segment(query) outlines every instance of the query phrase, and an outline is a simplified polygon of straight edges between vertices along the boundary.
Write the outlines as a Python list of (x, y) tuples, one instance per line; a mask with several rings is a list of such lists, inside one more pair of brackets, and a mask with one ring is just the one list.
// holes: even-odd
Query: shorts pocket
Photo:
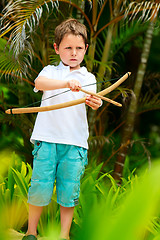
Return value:
[(87, 151), (88, 150), (82, 147), (77, 147), (77, 149), (82, 160), (85, 167), (88, 163)]
[(42, 142), (40, 141), (35, 141), (34, 148), (32, 152), (32, 155), (35, 156), (38, 152), (38, 151), (41, 147), (42, 146)]

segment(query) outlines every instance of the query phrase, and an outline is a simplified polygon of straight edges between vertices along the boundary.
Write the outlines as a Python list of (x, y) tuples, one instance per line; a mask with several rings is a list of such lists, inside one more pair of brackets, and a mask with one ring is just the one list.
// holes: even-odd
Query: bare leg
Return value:
[(61, 232), (60, 237), (62, 238), (69, 239), (69, 234), (72, 221), (74, 211), (74, 207), (66, 207), (60, 206), (61, 220)]
[(26, 235), (35, 235), (36, 237), (37, 233), (37, 228), (38, 224), (43, 208), (43, 207), (36, 206), (29, 204), (29, 209), (28, 224), (28, 229)]

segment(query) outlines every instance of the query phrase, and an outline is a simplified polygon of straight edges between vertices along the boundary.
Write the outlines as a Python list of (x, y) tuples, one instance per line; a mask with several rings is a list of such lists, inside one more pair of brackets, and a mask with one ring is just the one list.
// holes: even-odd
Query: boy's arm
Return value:
[(69, 88), (73, 91), (79, 91), (78, 88), (81, 88), (81, 83), (80, 85), (79, 81), (75, 80), (71, 80), (67, 81), (61, 80), (51, 79), (43, 76), (39, 76), (35, 81), (35, 86), (37, 90), (45, 91), (50, 90), (65, 88)]
[[(58, 89), (65, 88), (70, 88), (72, 91), (77, 92), (79, 91), (78, 88), (81, 88), (81, 84), (76, 80), (68, 80), (70, 81), (59, 80), (47, 78), (43, 76), (39, 76), (35, 81), (35, 85), (36, 89), (43, 91)], [(92, 108), (93, 110), (97, 110), (102, 104), (102, 103), (101, 99), (95, 96), (89, 95), (86, 99), (86, 104)]]

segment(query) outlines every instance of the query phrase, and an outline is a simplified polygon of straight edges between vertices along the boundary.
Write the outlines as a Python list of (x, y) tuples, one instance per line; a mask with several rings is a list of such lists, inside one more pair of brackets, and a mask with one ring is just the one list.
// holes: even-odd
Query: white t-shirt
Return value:
[[(88, 149), (88, 145), (87, 140), (89, 135), (87, 118), (86, 109), (85, 103), (66, 108), (38, 113), (33, 131), (31, 138), (32, 143), (36, 140), (49, 142), (54, 143), (59, 143), (79, 146)], [(92, 73), (88, 72), (85, 67), (81, 67), (80, 69), (70, 72), (70, 67), (64, 65), (61, 61), (58, 66), (48, 65), (40, 72), (38, 76), (43, 76), (51, 79), (62, 80), (70, 80), (74, 79), (79, 81), (84, 89), (90, 91), (96, 92), (96, 84), (89, 86), (83, 87), (86, 85), (96, 83), (95, 77)], [(56, 104), (74, 100), (85, 97), (85, 95), (82, 91), (76, 92), (68, 91), (68, 92), (45, 100), (46, 98), (68, 90), (63, 88), (64, 89), (60, 89), (45, 91), (43, 93), (41, 106), (48, 106)]]

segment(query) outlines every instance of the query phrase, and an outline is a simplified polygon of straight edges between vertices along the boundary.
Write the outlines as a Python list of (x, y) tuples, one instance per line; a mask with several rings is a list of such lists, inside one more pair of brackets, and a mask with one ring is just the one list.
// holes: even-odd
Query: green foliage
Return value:
[[(154, 168), (149, 172), (147, 171), (140, 176), (139, 178), (132, 176), (132, 178), (127, 181), (123, 182), (122, 186), (118, 186), (114, 180), (110, 175), (106, 174), (111, 181), (111, 186), (107, 188), (106, 186), (107, 179), (100, 181), (98, 179), (98, 189), (97, 186), (97, 181), (95, 181), (95, 187), (94, 191), (89, 188), (90, 185), (88, 181), (86, 192), (88, 197), (84, 203), (88, 207), (85, 207), (85, 214), (81, 216), (82, 227), (79, 230), (74, 239), (98, 239), (99, 237), (106, 240), (129, 239), (138, 240), (147, 239), (154, 239), (154, 237), (159, 235), (159, 227), (158, 218), (160, 209), (158, 208), (160, 196), (160, 188), (159, 183), (160, 165), (152, 167)], [(84, 206), (82, 205), (82, 211)], [(150, 238), (146, 237), (150, 235)], [(92, 192), (92, 195), (89, 193)], [(105, 188), (105, 195), (104, 193)]]
[(10, 49), (10, 45), (8, 44), (6, 39), (0, 38), (0, 73), (1, 77), (4, 75), (9, 78), (9, 76), (20, 77), (22, 77), (22, 75), (26, 75), (26, 70), (29, 66), (30, 68), (30, 60), (29, 58), (27, 59), (25, 54), (27, 53), (25, 51), (22, 53), (17, 57), (14, 56), (13, 52), (14, 51)]
[[(1, 77), (0, 94), (0, 105), (3, 112), (0, 113), (0, 130), (1, 138), (0, 149), (5, 149), (0, 155), (0, 219), (1, 225), (0, 230), (7, 228), (12, 228), (25, 231), (27, 219), (27, 194), (32, 170), (30, 165), (23, 163), (15, 154), (11, 157), (13, 148), (25, 162), (31, 162), (31, 152), (32, 148), (29, 140), (35, 118), (35, 115), (8, 116), (3, 113), (5, 109), (12, 107), (23, 106), (40, 99), (40, 95), (34, 94), (30, 85), (44, 65), (57, 63), (59, 60), (52, 48), (54, 37), (54, 29), (62, 13), (58, 12), (58, 1), (21, 1), (8, 1), (11, 7), (4, 10), (2, 20), (4, 20), (1, 30), (2, 35), (6, 34), (4, 38), (0, 37), (0, 73)], [(118, 133), (114, 134), (120, 127), (124, 112), (103, 104), (103, 108), (98, 113), (94, 127), (96, 135), (91, 137), (90, 164), (82, 180), (80, 201), (80, 205), (76, 207), (71, 231), (72, 239), (82, 239), (137, 240), (160, 240), (159, 207), (157, 203), (159, 198), (159, 165), (150, 172), (136, 177), (135, 172), (139, 174), (139, 169), (148, 162), (150, 167), (150, 162), (156, 158), (159, 162), (159, 121), (156, 125), (158, 129), (155, 133), (151, 124), (146, 126), (141, 118), (142, 125), (145, 129), (147, 139), (142, 139), (141, 134), (142, 128), (139, 124), (137, 128), (138, 133), (131, 143), (131, 149), (126, 159), (123, 174), (122, 186), (118, 186), (110, 173), (110, 169), (113, 169), (120, 141)], [(101, 62), (108, 31), (103, 29), (95, 40), (95, 56), (92, 60), (94, 65), (94, 73), (97, 73), (99, 66), (104, 66), (108, 73), (115, 72), (120, 68), (120, 72), (128, 71), (127, 54), (132, 54), (131, 50), (133, 46), (141, 49), (143, 42), (143, 35), (147, 25), (128, 21), (117, 24), (116, 17), (113, 22), (115, 24), (110, 51), (109, 60), (102, 64)], [(57, 239), (59, 232), (60, 211), (56, 201), (55, 187), (51, 203), (43, 211), (38, 228), (40, 235), (48, 235), (50, 239)], [(145, 85), (150, 84), (148, 89), (144, 88), (138, 108), (138, 114), (155, 109), (159, 109), (159, 75), (153, 83), (153, 74)], [(108, 24), (109, 15), (114, 13), (111, 7), (112, 2), (119, 9), (116, 1), (110, 2), (110, 12), (107, 4), (103, 9), (107, 1), (99, 1), (101, 7), (98, 14), (103, 12), (102, 19), (92, 23), (88, 18), (89, 36), (94, 29), (94, 34), (102, 28), (101, 23)], [(132, 9), (131, 19), (142, 11), (143, 20), (150, 15), (156, 3), (148, 2), (148, 8), (141, 9), (147, 2), (143, 1), (142, 3), (133, 2), (125, 9), (126, 17)], [(125, 88), (119, 88), (120, 92), (127, 98), (127, 86), (132, 87), (134, 76), (131, 81), (127, 81)], [(96, 16), (96, 9), (95, 4), (86, 18), (87, 19), (91, 13)], [(155, 47), (156, 57), (156, 72), (158, 68), (158, 60), (157, 48)], [(110, 97), (119, 97), (119, 91), (115, 91)], [(102, 170), (108, 173), (101, 173), (102, 162), (108, 165)], [(157, 39), (155, 43), (159, 44), (159, 31), (156, 27)], [(67, 14), (71, 16), (73, 10), (70, 6)], [(124, 8), (129, 2), (120, 1)], [(127, 100), (124, 104), (124, 110), (128, 108)], [(85, 56), (86, 63), (90, 60), (90, 56)], [(134, 67), (138, 61), (138, 57), (133, 62)], [(107, 20), (105, 16), (106, 8), (108, 12)], [(149, 138), (151, 145), (146, 145)], [(153, 94), (153, 88), (158, 89)], [(13, 22), (9, 23), (9, 17)]]
[(38, 232), (40, 236), (44, 236), (48, 235), (49, 232), (53, 231), (56, 235), (60, 233), (60, 209), (57, 203), (56, 202), (56, 197), (55, 192), (54, 190), (54, 194), (52, 198), (51, 203), (47, 206), (44, 207), (38, 226)]
[[(27, 182), (30, 178), (31, 174), (31, 168), (28, 164), (28, 166), (23, 163), (21, 163), (21, 161), (15, 154), (11, 154), (12, 157), (7, 167), (7, 168), (4, 166), (8, 173), (7, 176), (4, 171), (0, 173), (0, 180), (1, 178), (0, 185), (0, 220), (1, 226), (0, 230), (3, 230), (7, 228), (13, 228), (17, 230), (20, 230), (26, 222), (27, 220), (27, 206), (26, 204), (27, 200), (27, 196), (24, 196), (22, 193), (25, 189), (23, 185), (19, 185), (23, 180), (23, 183), (27, 184)], [(17, 177), (18, 170), (13, 170), (15, 167), (20, 169), (18, 180)], [(1, 160), (1, 165), (3, 169), (3, 166), (2, 162)], [(26, 175), (27, 172), (27, 177)]]
[(125, 21), (121, 21), (118, 27), (118, 29), (114, 38), (112, 42), (112, 50), (111, 59), (119, 53), (122, 58), (122, 53), (125, 54), (128, 52), (133, 45), (134, 43), (135, 45), (137, 44), (140, 49), (142, 48), (143, 44), (143, 34), (146, 30), (147, 28), (147, 24), (143, 24), (138, 22), (129, 22), (128, 19)]
[[(122, 179), (122, 184), (118, 185), (111, 175), (110, 173), (102, 173), (101, 170), (102, 164), (96, 165), (95, 161), (90, 165), (89, 165), (81, 182), (81, 188), (80, 203), (75, 209), (73, 222), (71, 230), (71, 239), (79, 240), (82, 239), (98, 239), (101, 235), (101, 239), (110, 240), (117, 240), (119, 236), (123, 236), (123, 240), (154, 240), (158, 239), (160, 232), (159, 218), (160, 214), (159, 204), (160, 194), (160, 163), (153, 165), (151, 170), (146, 170), (139, 174), (138, 176), (133, 173), (126, 179)], [(22, 163), (14, 153), (12, 159), (8, 167), (7, 176), (1, 174), (0, 193), (0, 220), (2, 228), (0, 228), (1, 233), (3, 229), (13, 228), (20, 231), (27, 221), (27, 204), (26, 206), (28, 187), (29, 187), (32, 170), (29, 164)], [(46, 207), (45, 207), (39, 223), (38, 230), (41, 236), (48, 236), (48, 239), (58, 238), (60, 227), (60, 216), (59, 207), (56, 202), (56, 188), (54, 188), (54, 192), (51, 203)]]

